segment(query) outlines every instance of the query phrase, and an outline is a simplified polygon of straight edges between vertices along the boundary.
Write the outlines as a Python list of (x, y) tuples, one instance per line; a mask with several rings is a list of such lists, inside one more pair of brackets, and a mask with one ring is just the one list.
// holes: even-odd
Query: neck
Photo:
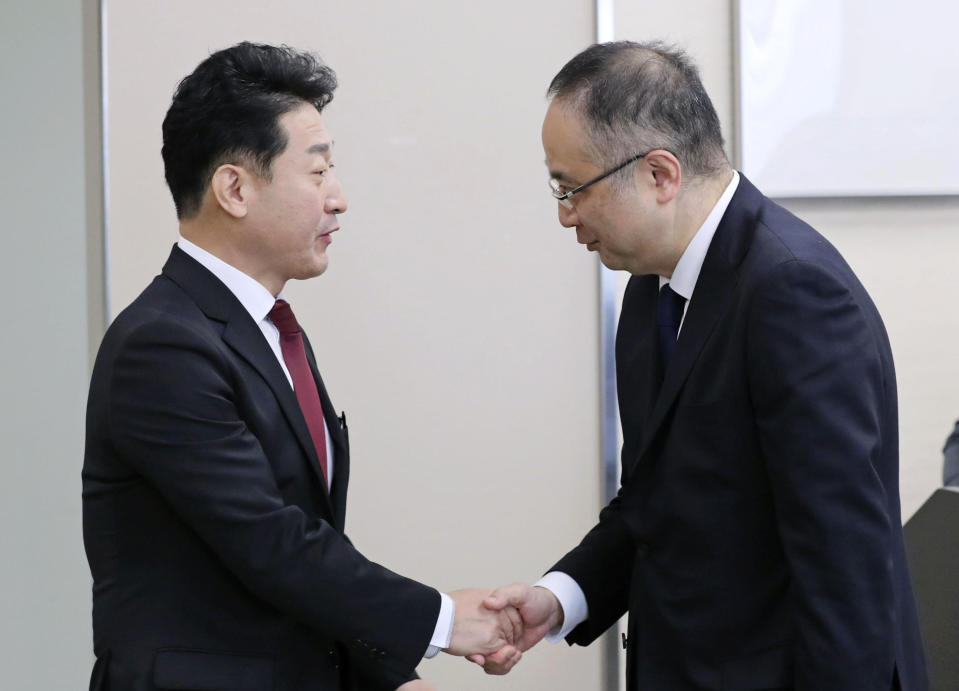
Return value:
[(693, 238), (719, 200), (733, 176), (733, 170), (728, 167), (711, 176), (690, 182), (680, 197), (675, 218), (675, 257), (672, 266), (675, 266)]
[(231, 238), (238, 232), (236, 228), (219, 228), (215, 225), (201, 222), (196, 219), (180, 221), (179, 232), (181, 236), (222, 261), (256, 280), (275, 296), (283, 290), (283, 282), (274, 281), (262, 275), (251, 262), (249, 257), (237, 248), (235, 242), (231, 242)]

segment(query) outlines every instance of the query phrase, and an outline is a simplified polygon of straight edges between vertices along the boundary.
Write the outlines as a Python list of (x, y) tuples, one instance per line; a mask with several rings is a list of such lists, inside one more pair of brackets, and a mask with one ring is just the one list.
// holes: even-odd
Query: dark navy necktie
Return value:
[(678, 332), (686, 300), (680, 295), (673, 291), (668, 283), (661, 287), (657, 301), (656, 312), (656, 320), (662, 367), (661, 372), (664, 377), (676, 348)]
[(268, 316), (280, 332), (280, 343), (282, 355), (293, 382), (294, 391), (309, 430), (323, 475), (329, 485), (327, 465), (325, 422), (317, 387), (307, 360), (301, 329), (288, 303), (277, 299)]

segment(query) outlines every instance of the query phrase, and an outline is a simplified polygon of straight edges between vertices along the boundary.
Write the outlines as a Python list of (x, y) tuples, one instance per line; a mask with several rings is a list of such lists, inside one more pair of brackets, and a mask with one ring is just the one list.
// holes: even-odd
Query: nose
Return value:
[(576, 226), (578, 221), (575, 207), (571, 209), (566, 208), (563, 204), (557, 204), (558, 208), (558, 220), (561, 225), (568, 228)]
[(325, 203), (325, 208), (328, 214), (341, 214), (346, 212), (348, 208), (348, 202), (343, 191), (340, 181), (332, 174), (332, 180), (333, 186)]

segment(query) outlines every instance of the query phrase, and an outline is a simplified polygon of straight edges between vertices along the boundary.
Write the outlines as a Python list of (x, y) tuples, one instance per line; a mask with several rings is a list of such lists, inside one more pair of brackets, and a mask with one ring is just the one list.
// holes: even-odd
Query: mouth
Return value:
[(329, 245), (332, 241), (331, 234), (339, 230), (339, 226), (337, 226), (324, 231), (318, 234), (317, 239), (322, 241), (325, 245)]

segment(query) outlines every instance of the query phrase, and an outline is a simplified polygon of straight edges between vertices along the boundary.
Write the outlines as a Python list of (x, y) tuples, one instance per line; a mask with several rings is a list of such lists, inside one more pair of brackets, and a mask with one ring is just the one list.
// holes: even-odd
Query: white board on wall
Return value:
[(740, 163), (744, 173), (768, 195), (776, 197), (959, 195), (959, 43), (955, 36), (959, 7), (943, 0), (873, 0), (864, 3), (841, 0), (737, 0), (738, 87)]

